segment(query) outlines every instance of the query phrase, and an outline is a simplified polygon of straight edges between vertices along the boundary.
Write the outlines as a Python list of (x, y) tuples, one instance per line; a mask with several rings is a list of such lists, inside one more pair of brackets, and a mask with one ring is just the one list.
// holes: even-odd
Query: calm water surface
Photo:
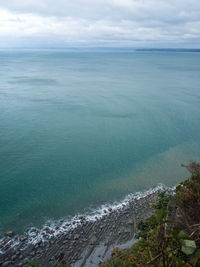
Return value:
[(101, 204), (121, 199), (128, 193), (145, 190), (160, 183), (170, 186), (175, 185), (179, 180), (188, 176), (187, 171), (179, 165), (192, 160), (200, 160), (200, 53), (152, 52), (131, 52), (124, 53), (112, 52), (90, 53), (84, 52), (76, 53), (60, 51), (0, 51), (0, 232), (10, 229), (22, 231), (31, 225), (40, 226), (46, 219), (57, 219), (63, 216), (71, 216), (90, 207), (97, 207)]

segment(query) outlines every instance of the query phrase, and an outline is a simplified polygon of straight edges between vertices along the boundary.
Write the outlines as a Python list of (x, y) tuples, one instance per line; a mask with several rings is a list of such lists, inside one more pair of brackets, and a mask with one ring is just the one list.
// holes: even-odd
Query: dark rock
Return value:
[(76, 234), (74, 236), (74, 240), (78, 240), (80, 237), (80, 235)]
[(2, 266), (2, 267), (6, 267), (10, 265), (11, 263), (11, 261), (7, 261), (3, 263)]
[(27, 239), (25, 236), (21, 236), (23, 237), (20, 237), (20, 241), (23, 242)]
[(15, 260), (17, 257), (18, 256), (14, 255), (11, 257), (11, 260)]
[(10, 231), (12, 230), (5, 232), (5, 235), (10, 237), (14, 235), (14, 231)]

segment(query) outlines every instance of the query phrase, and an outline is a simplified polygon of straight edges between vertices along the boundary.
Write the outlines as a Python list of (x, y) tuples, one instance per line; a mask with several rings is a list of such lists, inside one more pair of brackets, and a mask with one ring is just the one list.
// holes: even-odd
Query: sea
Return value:
[(41, 228), (46, 222), (73, 218), (77, 214), (83, 214), (107, 204), (117, 203), (130, 194), (147, 191), (162, 185), (171, 187), (190, 176), (189, 172), (180, 164), (187, 164), (191, 161), (200, 161), (200, 53), (193, 51), (140, 51), (130, 50), (120, 51), (110, 50), (106, 51), (60, 50), (0, 50), (0, 238), (5, 231), (12, 230), (19, 234), (33, 227)]

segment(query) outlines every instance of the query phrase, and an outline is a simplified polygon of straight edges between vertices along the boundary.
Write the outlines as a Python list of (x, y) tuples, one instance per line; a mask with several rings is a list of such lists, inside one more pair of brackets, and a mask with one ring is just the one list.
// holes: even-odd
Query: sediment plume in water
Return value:
[(118, 203), (103, 205), (99, 209), (91, 211), (90, 213), (76, 216), (70, 221), (62, 220), (55, 222), (46, 223), (42, 229), (30, 228), (23, 237), (17, 237), (13, 238), (7, 237), (1, 240), (0, 250), (1, 248), (0, 263), (3, 266), (28, 266), (26, 259), (37, 261), (45, 267), (55, 266), (58, 261), (69, 266), (98, 266), (98, 262), (105, 260), (109, 255), (113, 247), (125, 244), (131, 240), (133, 240), (136, 229), (136, 223), (141, 220), (151, 216), (153, 211), (151, 205), (157, 201), (159, 191), (167, 190), (170, 194), (174, 190), (161, 185), (152, 189), (142, 193), (130, 194), (122, 201)]

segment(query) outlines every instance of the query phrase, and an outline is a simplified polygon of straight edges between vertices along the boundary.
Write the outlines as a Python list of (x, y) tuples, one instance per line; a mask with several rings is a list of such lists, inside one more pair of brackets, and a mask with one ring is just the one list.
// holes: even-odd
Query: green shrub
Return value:
[(153, 216), (145, 221), (141, 221), (138, 225), (139, 232), (136, 237), (140, 240), (135, 244), (130, 249), (122, 251), (118, 249), (113, 250), (112, 257), (105, 263), (101, 264), (101, 266), (113, 267), (122, 266), (141, 266), (179, 267), (185, 266), (190, 267), (200, 266), (200, 173), (193, 173), (191, 178), (178, 185), (175, 191), (175, 195), (170, 196), (163, 192), (159, 195), (159, 200), (154, 206), (155, 211)]

